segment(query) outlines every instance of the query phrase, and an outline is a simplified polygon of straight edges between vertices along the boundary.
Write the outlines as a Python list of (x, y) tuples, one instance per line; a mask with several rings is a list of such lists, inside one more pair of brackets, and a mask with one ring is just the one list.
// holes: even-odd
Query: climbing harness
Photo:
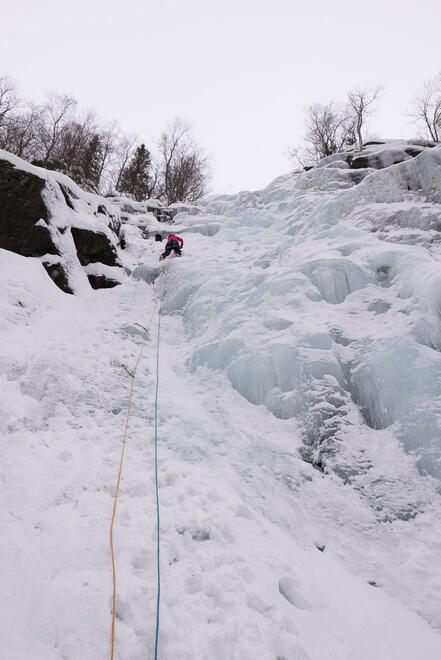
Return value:
[(157, 422), (159, 379), (159, 352), (160, 330), (160, 315), (163, 298), (165, 293), (166, 278), (165, 263), (162, 268), (163, 282), (162, 289), (156, 300), (153, 311), (147, 326), (142, 326), (138, 323), (134, 324), (144, 328), (144, 336), (133, 370), (128, 369), (125, 365), (121, 365), (131, 378), (127, 413), (120, 457), (119, 468), (115, 491), (110, 528), (110, 543), (113, 583), (111, 638), (111, 645), (110, 660), (114, 660), (115, 650), (115, 626), (116, 612), (117, 576), (115, 560), (113, 532), (125, 451), (126, 447), (136, 373), (142, 357), (152, 323), (157, 309), (158, 309), (158, 329), (157, 336), (156, 369), (155, 412), (155, 433), (154, 446), (156, 508), (157, 536), (157, 592), (156, 615), (155, 646), (155, 660), (157, 660), (159, 627), (160, 587), (160, 531), (158, 473), (158, 454), (157, 447), (158, 443)]

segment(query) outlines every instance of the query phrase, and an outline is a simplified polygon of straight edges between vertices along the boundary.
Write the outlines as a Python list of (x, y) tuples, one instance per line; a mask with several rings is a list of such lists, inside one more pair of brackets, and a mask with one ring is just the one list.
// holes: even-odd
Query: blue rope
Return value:
[[(157, 660), (158, 656), (158, 643), (160, 616), (160, 593), (161, 589), (160, 570), (160, 521), (159, 498), (158, 475), (158, 401), (159, 379), (159, 359), (160, 337), (160, 326), (162, 301), (161, 299), (158, 315), (157, 345), (156, 364), (156, 382), (155, 403), (154, 444), (155, 450), (154, 454), (155, 470), (156, 511), (157, 533), (157, 592), (156, 615), (155, 648), (154, 658)], [(165, 280), (164, 282), (164, 290), (162, 295), (162, 300), (165, 293)]]

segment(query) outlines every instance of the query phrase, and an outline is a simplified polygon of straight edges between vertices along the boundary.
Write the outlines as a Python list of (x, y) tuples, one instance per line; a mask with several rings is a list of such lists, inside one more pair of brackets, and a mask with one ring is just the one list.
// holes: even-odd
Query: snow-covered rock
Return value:
[[(108, 266), (121, 266), (118, 253), (120, 222), (119, 210), (102, 197), (82, 190), (73, 181), (63, 174), (42, 169), (4, 151), (0, 151), (0, 248), (11, 250), (24, 256), (39, 258), (51, 278), (64, 292), (77, 292), (87, 285), (86, 272), (80, 267), (93, 263), (100, 262)], [(107, 286), (104, 278), (102, 283)]]
[(375, 169), (383, 169), (410, 159), (415, 157), (422, 153), (426, 149), (436, 147), (435, 143), (431, 143), (424, 140), (415, 139), (408, 141), (401, 140), (368, 142), (363, 148), (361, 152), (350, 150), (346, 152), (331, 155), (322, 159), (315, 167), (307, 167), (308, 171), (317, 168), (363, 170), (360, 172), (354, 173), (350, 176), (354, 183), (359, 183), (368, 172), (364, 172), (364, 170)]
[[(123, 222), (132, 221), (131, 215), (152, 215), (160, 222), (171, 222), (181, 206), (179, 205), (174, 209), (174, 205), (166, 206), (157, 199), (149, 199), (142, 201), (137, 201), (125, 196), (111, 195), (106, 198), (121, 209), (121, 218)], [(188, 208), (185, 204), (183, 208)], [(137, 219), (139, 223), (141, 220)]]

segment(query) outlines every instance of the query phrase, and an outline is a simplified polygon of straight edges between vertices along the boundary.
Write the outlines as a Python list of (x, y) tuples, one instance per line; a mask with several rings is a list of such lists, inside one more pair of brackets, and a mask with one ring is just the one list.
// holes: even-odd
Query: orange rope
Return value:
[(139, 352), (134, 368), (130, 375), (131, 379), (129, 398), (124, 434), (122, 444), (120, 459), (119, 470), (116, 485), (111, 522), (110, 529), (110, 543), (113, 579), (112, 614), (111, 639), (111, 648), (110, 659), (114, 660), (115, 638), (116, 597), (117, 590), (116, 585), (116, 570), (114, 550), (113, 530), (119, 493), (119, 489), (122, 472), (125, 449), (127, 440), (135, 378), (137, 369), (141, 360), (148, 336), (148, 332), (150, 328), (160, 300), (164, 292), (165, 284), (162, 290), (156, 301), (151, 317), (145, 331), (145, 335), (142, 343)]

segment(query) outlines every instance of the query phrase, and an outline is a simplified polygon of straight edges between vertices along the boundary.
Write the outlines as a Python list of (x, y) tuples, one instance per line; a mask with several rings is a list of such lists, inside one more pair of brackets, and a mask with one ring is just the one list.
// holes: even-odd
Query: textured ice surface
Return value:
[[(413, 453), (421, 473), (441, 477), (440, 423), (437, 408), (441, 394), (440, 327), (439, 302), (432, 299), (441, 282), (441, 271), (436, 248), (441, 218), (441, 149), (426, 150), (413, 160), (405, 153), (399, 165), (387, 166), (400, 160), (397, 149), (381, 151), (385, 169), (370, 172), (357, 186), (346, 168), (324, 167), (279, 178), (263, 191), (220, 197), (208, 202), (205, 211), (224, 215), (218, 241), (233, 241), (224, 259), (225, 267), (220, 269), (216, 257), (191, 265), (185, 284), (175, 283), (174, 298), (179, 300), (179, 289), (185, 287), (186, 304), (182, 307), (185, 323), (203, 342), (197, 353), (208, 367), (225, 370), (234, 388), (252, 403), (264, 405), (278, 416), (294, 415), (301, 423), (311, 418), (310, 406), (317, 410), (317, 399), (310, 392), (329, 391), (323, 380), (331, 376), (346, 395), (353, 423), (366, 424), (373, 430), (391, 427), (405, 450)], [(322, 414), (312, 434), (316, 445), (325, 421)], [(221, 351), (218, 346), (241, 340), (241, 349)], [(322, 341), (305, 349), (305, 333)], [(338, 446), (338, 424), (334, 424), (335, 450)], [(311, 442), (311, 431), (305, 431), (305, 443)], [(388, 248), (389, 242), (401, 244), (396, 248)], [(329, 428), (324, 434), (329, 441)]]

